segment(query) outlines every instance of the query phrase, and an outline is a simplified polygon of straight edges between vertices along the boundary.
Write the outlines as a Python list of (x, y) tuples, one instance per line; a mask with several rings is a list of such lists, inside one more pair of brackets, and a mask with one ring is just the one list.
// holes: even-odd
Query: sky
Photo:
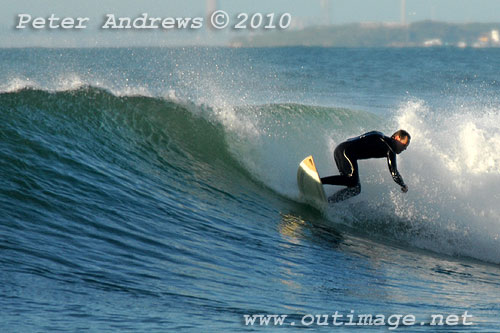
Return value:
[[(404, 18), (408, 23), (424, 20), (434, 20), (457, 23), (466, 22), (500, 22), (500, 0), (250, 0), (246, 1), (240, 0), (95, 0), (78, 1), (58, 0), (3, 0), (0, 16), (0, 47), (18, 47), (41, 46), (49, 47), (140, 46), (225, 45), (233, 38), (242, 34), (263, 33), (270, 30), (279, 29), (279, 19), (283, 18), (282, 25), (286, 26), (286, 17), (282, 17), (285, 13), (289, 13), (291, 18), (290, 23), (285, 29), (300, 29), (308, 26), (322, 24), (341, 24), (357, 22), (401, 22)], [(115, 18), (127, 17), (133, 20), (140, 17), (145, 12), (148, 18), (202, 18), (201, 28), (163, 29), (103, 29), (108, 14), (113, 14)], [(49, 28), (47, 18), (52, 14), (61, 19), (68, 17), (75, 18), (80, 17), (89, 18), (85, 28), (75, 29)], [(227, 12), (230, 23), (225, 29), (208, 29), (210, 16), (207, 7)], [(259, 29), (250, 29), (251, 18), (257, 13), (261, 13), (263, 20)], [(36, 17), (46, 18), (46, 28), (35, 29), (30, 26)], [(32, 19), (24, 24), (25, 28), (18, 28), (21, 14), (29, 14)], [(243, 19), (246, 13), (248, 17), (245, 29), (234, 29), (235, 25)], [(262, 28), (270, 19), (270, 14), (275, 14), (270, 25), (275, 27), (266, 30)], [(255, 26), (259, 21), (258, 15), (254, 20)], [(404, 16), (401, 9), (404, 2)]]

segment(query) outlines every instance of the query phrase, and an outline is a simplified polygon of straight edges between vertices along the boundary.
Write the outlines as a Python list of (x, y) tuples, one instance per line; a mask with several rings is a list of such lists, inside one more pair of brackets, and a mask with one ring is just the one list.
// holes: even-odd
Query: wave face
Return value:
[[(195, 191), (198, 186), (210, 186), (218, 183), (221, 187), (235, 179), (245, 179), (240, 174), (244, 172), (228, 151), (222, 126), (199, 117), (188, 110), (189, 106), (185, 106), (175, 102), (141, 96), (118, 97), (104, 90), (90, 87), (84, 87), (76, 90), (56, 92), (26, 89), (1, 94), (3, 173), (7, 175), (5, 200), (16, 207), (38, 207), (37, 213), (43, 215), (48, 211), (65, 214), (84, 204), (81, 218), (91, 212), (108, 211), (110, 200), (126, 210), (143, 205), (143, 211), (161, 197), (175, 198), (187, 191)], [(219, 192), (223, 196), (231, 193)]]
[[(369, 234), (402, 242), (441, 253), (471, 257), (495, 263), (500, 262), (498, 193), (497, 189), (500, 184), (500, 133), (496, 127), (498, 115), (494, 112), (431, 115), (422, 101), (410, 101), (402, 105), (394, 118), (387, 122), (370, 113), (352, 110), (289, 104), (260, 105), (218, 109), (177, 100), (142, 96), (116, 96), (105, 90), (89, 87), (56, 92), (28, 89), (1, 94), (2, 118), (2, 172), (6, 174), (4, 202), (18, 208), (21, 216), (34, 207), (39, 215), (72, 213), (83, 219), (109, 210), (109, 200), (120, 205), (114, 213), (123, 215), (126, 207), (141, 205), (148, 212), (156, 211), (155, 200), (165, 197), (167, 206), (178, 204), (176, 198), (189, 192), (193, 204), (202, 197), (211, 199), (213, 206), (224, 200), (235, 200), (235, 189), (252, 185), (254, 201), (270, 190), (280, 197), (298, 201), (299, 197), (295, 182), (296, 163), (311, 152), (316, 158), (321, 175), (337, 174), (331, 156), (336, 145), (346, 138), (374, 128), (383, 128), (388, 135), (391, 128), (405, 128), (413, 134), (411, 148), (399, 157), (399, 169), (412, 189), (408, 195), (402, 195), (391, 179), (384, 161), (360, 161), (363, 192), (356, 198), (329, 208), (326, 217), (333, 222), (365, 231)], [(336, 188), (327, 186), (327, 192), (332, 193)], [(12, 209), (5, 209), (5, 214), (12, 214)]]

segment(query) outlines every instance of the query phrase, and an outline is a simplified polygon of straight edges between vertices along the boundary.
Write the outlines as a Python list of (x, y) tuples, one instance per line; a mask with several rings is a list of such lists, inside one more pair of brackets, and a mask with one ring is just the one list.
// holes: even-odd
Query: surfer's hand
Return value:
[(407, 185), (403, 185), (402, 187), (401, 185), (401, 190), (404, 194), (405, 193), (408, 191), (408, 186)]

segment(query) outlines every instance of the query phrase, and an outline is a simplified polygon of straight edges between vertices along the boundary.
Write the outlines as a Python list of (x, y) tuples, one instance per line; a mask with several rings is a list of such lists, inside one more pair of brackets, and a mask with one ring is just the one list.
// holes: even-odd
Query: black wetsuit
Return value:
[(397, 169), (396, 158), (396, 154), (400, 153), (403, 149), (402, 144), (396, 140), (381, 133), (382, 132), (373, 131), (364, 134), (358, 137), (352, 138), (338, 145), (334, 152), (334, 158), (339, 171), (340, 175), (321, 178), (322, 184), (339, 185), (347, 186), (348, 188), (339, 191), (329, 198), (330, 203), (344, 200), (360, 193), (361, 189), (357, 161), (363, 159), (386, 157), (393, 180), (402, 187), (406, 186), (402, 178)]

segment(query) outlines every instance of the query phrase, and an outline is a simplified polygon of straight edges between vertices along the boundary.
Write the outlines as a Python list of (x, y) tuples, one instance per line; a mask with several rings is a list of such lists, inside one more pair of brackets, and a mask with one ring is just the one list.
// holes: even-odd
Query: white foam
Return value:
[(500, 244), (499, 240), (500, 228), (500, 196), (499, 192), (500, 184), (500, 114), (498, 110), (466, 109), (459, 107), (446, 110), (431, 110), (423, 101), (411, 101), (401, 106), (395, 118), (396, 127), (407, 129), (412, 135), (410, 147), (399, 158), (399, 168), (410, 188), (408, 196), (393, 195), (389, 201), (394, 214), (400, 218), (421, 225), (426, 232), (412, 236), (412, 243), (439, 252), (468, 256), (497, 263), (500, 263)]
[(10, 79), (6, 82), (6, 83), (0, 86), (0, 92), (5, 92), (9, 93), (19, 91), (23, 89), (30, 88), (34, 88), (38, 86), (37, 82), (29, 78), (23, 78), (15, 77)]
[(154, 95), (147, 86), (139, 86), (129, 85), (127, 81), (120, 82), (120, 85), (108, 83), (104, 81), (88, 80), (74, 73), (66, 73), (51, 79), (44, 80), (43, 83), (28, 77), (14, 77), (8, 80), (6, 84), (0, 85), (0, 92), (14, 92), (26, 89), (36, 89), (51, 92), (73, 91), (86, 86), (91, 86), (106, 89), (116, 96), (120, 97), (129, 96), (141, 96), (154, 97)]
[[(76, 74), (72, 73), (67, 75), (61, 76), (56, 80), (54, 81), (54, 85), (51, 90), (54, 91), (61, 91), (76, 90), (86, 85), (86, 84), (82, 78)], [(39, 88), (41, 87), (36, 87)]]

